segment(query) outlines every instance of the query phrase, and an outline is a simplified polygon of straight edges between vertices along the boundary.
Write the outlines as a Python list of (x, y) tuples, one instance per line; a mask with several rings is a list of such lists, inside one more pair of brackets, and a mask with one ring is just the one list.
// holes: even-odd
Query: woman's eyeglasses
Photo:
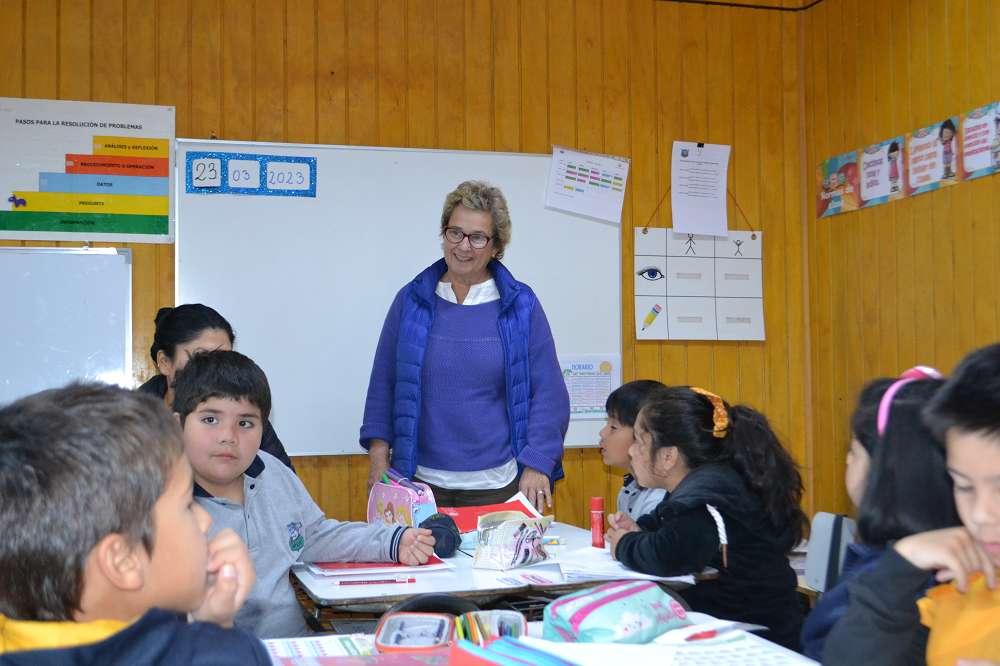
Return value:
[(484, 249), (494, 237), (476, 233), (472, 234), (467, 234), (455, 227), (446, 227), (444, 235), (447, 240), (454, 244), (461, 244), (465, 238), (468, 238), (472, 248), (477, 249)]

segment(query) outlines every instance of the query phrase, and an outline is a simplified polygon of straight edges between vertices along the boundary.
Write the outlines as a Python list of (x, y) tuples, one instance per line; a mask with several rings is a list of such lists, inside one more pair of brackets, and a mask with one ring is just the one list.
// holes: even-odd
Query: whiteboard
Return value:
[[(534, 289), (547, 315), (559, 354), (621, 354), (620, 227), (543, 208), (550, 155), (178, 140), (176, 281), (177, 303), (203, 303), (217, 309), (237, 330), (236, 348), (254, 359), (268, 376), (273, 396), (272, 422), (289, 455), (361, 454), (358, 440), (372, 363), (383, 322), (397, 291), (442, 255), (439, 225), (444, 199), (461, 181), (486, 179), (504, 191), (514, 226), (503, 262), (514, 276)], [(186, 194), (184, 183), (187, 152), (226, 152), (316, 158), (316, 196), (252, 196), (236, 194)], [(566, 446), (597, 446), (602, 421), (571, 421)]]
[(0, 247), (0, 307), (3, 319), (0, 328), (0, 405), (45, 389), (62, 386), (73, 380), (95, 380), (126, 386), (131, 383), (131, 250), (111, 248), (92, 249)]

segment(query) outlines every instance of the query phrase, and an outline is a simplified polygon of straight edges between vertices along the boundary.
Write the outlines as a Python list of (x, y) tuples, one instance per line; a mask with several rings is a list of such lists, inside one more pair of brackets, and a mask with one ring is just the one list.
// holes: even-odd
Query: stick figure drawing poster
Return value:
[(636, 337), (641, 340), (764, 340), (761, 232), (730, 231), (728, 238), (676, 232), (672, 229), (638, 228), (635, 232), (634, 280)]

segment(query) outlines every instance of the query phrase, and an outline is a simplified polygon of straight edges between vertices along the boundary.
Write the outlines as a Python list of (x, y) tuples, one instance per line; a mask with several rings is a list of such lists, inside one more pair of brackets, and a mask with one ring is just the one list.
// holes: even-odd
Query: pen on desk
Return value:
[(330, 582), (335, 585), (353, 585), (376, 584), (414, 583), (416, 582), (416, 578), (395, 578), (393, 579), (384, 579), (366, 580), (362, 579), (356, 580), (334, 580)]

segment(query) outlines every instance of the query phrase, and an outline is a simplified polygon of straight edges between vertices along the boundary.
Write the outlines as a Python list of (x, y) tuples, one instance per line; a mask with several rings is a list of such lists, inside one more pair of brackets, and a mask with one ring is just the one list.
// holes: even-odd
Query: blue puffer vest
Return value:
[[(394, 388), (392, 467), (411, 479), (417, 468), (417, 437), (421, 403), (422, 366), (430, 330), (434, 320), (435, 290), (447, 267), (445, 260), (441, 259), (423, 271), (406, 287), (400, 317), (396, 357), (396, 383)], [(531, 314), (537, 299), (530, 287), (515, 280), (509, 271), (497, 260), (488, 263), (502, 301), (498, 325), (506, 363), (506, 389), (512, 452), (515, 459), (526, 446), (530, 405), (529, 335)], [(556, 481), (564, 476), (560, 460), (550, 481)], [(518, 464), (519, 477), (524, 465)]]

